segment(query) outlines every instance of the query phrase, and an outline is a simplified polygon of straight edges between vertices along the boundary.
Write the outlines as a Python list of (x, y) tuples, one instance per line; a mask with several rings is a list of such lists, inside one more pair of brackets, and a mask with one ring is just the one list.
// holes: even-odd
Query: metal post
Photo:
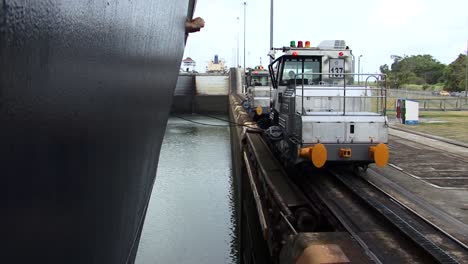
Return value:
[[(304, 96), (305, 98), (304, 93), (304, 73), (302, 73), (302, 88), (301, 95), (302, 101), (301, 110), (303, 116), (304, 114), (305, 116), (306, 112), (304, 108)], [(294, 75), (294, 88), (298, 87), (297, 86), (296, 75)], [(295, 98), (294, 96), (294, 100), (296, 100)]]
[(347, 75), (343, 74), (343, 116), (347, 115), (346, 114), (346, 76)]
[(246, 68), (245, 67), (246, 51), (246, 5), (247, 3), (245, 2), (243, 3), (244, 7), (244, 58), (243, 66), (244, 72)]
[(240, 65), (239, 48), (240, 35), (239, 32), (240, 32), (239, 27), (239, 17), (237, 17), (237, 59), (236, 57), (237, 61), (236, 67), (237, 69)]
[(363, 55), (359, 55), (358, 60), (358, 85), (360, 85), (360, 81), (361, 77), (360, 76), (360, 60), (362, 56), (363, 58)]
[(465, 61), (466, 62), (465, 69), (465, 97), (468, 97), (468, 39), (467, 41), (467, 47)]
[[(274, 49), (273, 48), (273, 7), (274, 3), (273, 5), (273, 0), (271, 0), (270, 9), (270, 50)], [(270, 56), (270, 64), (273, 60)]]

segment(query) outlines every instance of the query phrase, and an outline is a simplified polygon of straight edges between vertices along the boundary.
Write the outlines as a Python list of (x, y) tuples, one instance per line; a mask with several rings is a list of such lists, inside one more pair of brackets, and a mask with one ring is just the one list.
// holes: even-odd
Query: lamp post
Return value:
[(465, 61), (465, 65), (466, 63), (465, 68), (465, 98), (467, 98), (468, 96), (468, 39), (467, 41), (467, 47)]
[(244, 2), (243, 1), (244, 9), (244, 62), (243, 64), (244, 68), (243, 66), (244, 72), (246, 68), (245, 67), (246, 51), (246, 4), (248, 3)]
[(360, 60), (362, 56), (363, 58), (363, 55), (359, 55), (358, 58), (358, 85), (360, 85), (360, 78), (361, 80), (360, 73)]
[[(273, 48), (273, 0), (271, 0), (270, 9), (270, 50), (274, 49)], [(273, 60), (270, 56), (270, 64)]]
[(239, 41), (240, 37), (239, 30), (240, 32), (239, 27), (239, 17), (237, 17), (237, 58), (236, 56), (237, 62), (236, 67), (237, 69), (240, 65), (239, 50)]

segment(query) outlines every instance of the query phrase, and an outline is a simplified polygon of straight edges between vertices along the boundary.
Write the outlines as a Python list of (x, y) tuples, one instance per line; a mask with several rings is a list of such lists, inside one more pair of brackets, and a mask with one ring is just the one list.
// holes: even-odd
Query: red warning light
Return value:
[(339, 56), (341, 57), (345, 54), (343, 52), (339, 52)]
[(306, 41), (305, 43), (305, 47), (308, 48), (310, 48), (310, 41)]
[(303, 48), (303, 41), (298, 41), (298, 46), (296, 47), (300, 48)]
[(292, 54), (293, 56), (297, 56), (298, 54), (295, 50)]

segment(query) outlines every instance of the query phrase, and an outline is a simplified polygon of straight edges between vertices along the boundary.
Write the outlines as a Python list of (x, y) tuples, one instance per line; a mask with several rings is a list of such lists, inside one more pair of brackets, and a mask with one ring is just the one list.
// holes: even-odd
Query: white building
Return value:
[(183, 60), (182, 61), (181, 71), (184, 72), (194, 72), (195, 70), (196, 63), (192, 58), (188, 57)]

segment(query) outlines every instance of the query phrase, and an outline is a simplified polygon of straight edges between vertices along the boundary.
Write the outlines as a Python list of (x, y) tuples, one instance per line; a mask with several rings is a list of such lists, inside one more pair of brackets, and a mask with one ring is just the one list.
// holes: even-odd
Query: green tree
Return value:
[(391, 58), (394, 59), (394, 63), (391, 64), (392, 70), (387, 64), (380, 66), (380, 70), (382, 74), (386, 74), (387, 76), (387, 82), (389, 86), (397, 89), (401, 86), (401, 82), (397, 73), (397, 71), (392, 68), (398, 68), (398, 63), (402, 58), (401, 56), (393, 55), (392, 54)]
[(383, 64), (385, 65), (380, 66), (380, 70), (382, 74), (389, 74), (390, 72), (389, 66), (387, 64)]
[(466, 74), (466, 55), (462, 54), (460, 54), (457, 59), (447, 66), (446, 70), (445, 70), (444, 74), (446, 89), (450, 91), (460, 91), (465, 90)]
[(394, 61), (391, 66), (391, 70), (388, 69), (388, 65), (382, 65), (380, 69), (382, 73), (388, 74), (391, 86), (398, 88), (403, 84), (418, 84), (422, 85), (429, 84), (435, 84), (444, 80), (444, 71), (446, 66), (435, 59), (430, 55), (424, 55), (403, 56), (393, 55), (391, 57)]

